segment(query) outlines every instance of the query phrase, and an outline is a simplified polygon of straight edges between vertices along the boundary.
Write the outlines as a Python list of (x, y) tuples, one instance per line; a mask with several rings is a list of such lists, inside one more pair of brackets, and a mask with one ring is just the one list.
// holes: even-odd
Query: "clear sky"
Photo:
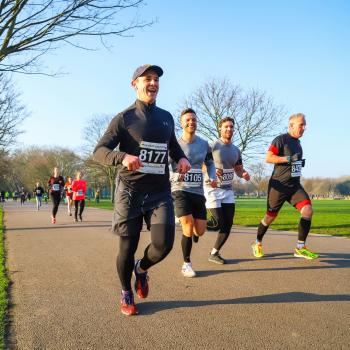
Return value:
[(131, 104), (136, 96), (130, 85), (131, 76), (136, 67), (144, 63), (159, 64), (164, 70), (157, 104), (175, 115), (182, 100), (211, 77), (227, 78), (245, 88), (259, 88), (273, 98), (275, 103), (283, 105), (288, 113), (303, 112), (307, 117), (307, 130), (301, 140), (307, 164), (303, 171), (304, 176), (336, 177), (350, 174), (350, 143), (349, 139), (350, 119), (350, 2), (346, 0), (296, 0), (292, 1), (268, 0), (223, 0), (219, 1), (205, 0), (198, 1), (182, 0), (172, 1), (148, 0), (146, 5), (138, 13), (145, 20), (158, 19), (153, 26), (133, 32), (134, 37), (110, 39), (111, 50), (85, 51), (65, 46), (46, 56), (42, 63), (52, 70), (60, 69), (69, 73), (57, 78), (19, 74), (14, 77), (22, 94), (22, 100), (31, 114), (23, 126), (25, 133), (19, 139), (22, 145), (63, 146), (78, 150), (84, 139), (82, 131), (90, 117), (101, 114), (116, 114)]

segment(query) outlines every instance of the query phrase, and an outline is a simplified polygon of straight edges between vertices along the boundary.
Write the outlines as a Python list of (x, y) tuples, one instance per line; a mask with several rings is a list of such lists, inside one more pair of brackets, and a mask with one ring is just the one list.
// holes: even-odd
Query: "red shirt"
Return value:
[(87, 188), (87, 184), (85, 180), (74, 180), (72, 183), (73, 196), (73, 200), (80, 200), (85, 199), (85, 193)]

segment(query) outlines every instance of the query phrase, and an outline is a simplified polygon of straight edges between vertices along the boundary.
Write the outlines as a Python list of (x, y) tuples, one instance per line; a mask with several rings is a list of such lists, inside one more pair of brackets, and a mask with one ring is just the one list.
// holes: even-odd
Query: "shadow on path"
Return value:
[(27, 227), (7, 228), (5, 226), (5, 231), (24, 231), (29, 230), (27, 231), (45, 230), (58, 229), (62, 229), (69, 228), (69, 229), (73, 228), (90, 227), (94, 228), (95, 227), (111, 227), (110, 221), (100, 221), (103, 222), (108, 222), (108, 224), (96, 224), (92, 225), (87, 221), (82, 221), (84, 222), (80, 222), (73, 224), (57, 224), (48, 226), (34, 227)]
[(144, 302), (137, 305), (142, 315), (150, 315), (161, 311), (181, 308), (198, 307), (214, 305), (231, 305), (254, 304), (264, 304), (287, 303), (321, 302), (339, 302), (350, 301), (350, 295), (324, 295), (311, 293), (295, 292), (291, 292), (289, 293), (283, 293), (249, 297), (221, 300), (191, 300), (155, 302)]

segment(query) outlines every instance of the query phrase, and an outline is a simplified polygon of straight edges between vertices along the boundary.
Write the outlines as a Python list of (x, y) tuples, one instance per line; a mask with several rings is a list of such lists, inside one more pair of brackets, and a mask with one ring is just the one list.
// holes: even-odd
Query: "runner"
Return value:
[(252, 244), (253, 253), (256, 258), (260, 258), (264, 256), (262, 245), (263, 238), (270, 225), (276, 218), (286, 200), (300, 212), (301, 216), (299, 223), (297, 245), (294, 252), (294, 256), (311, 260), (318, 258), (318, 254), (314, 253), (307, 248), (305, 244), (311, 226), (311, 222), (313, 211), (310, 198), (300, 183), (301, 172), (305, 162), (299, 138), (302, 137), (306, 127), (306, 120), (304, 114), (299, 113), (293, 115), (289, 118), (288, 133), (280, 135), (273, 140), (266, 154), (266, 162), (274, 165), (274, 169), (268, 185), (267, 211), (264, 217), (261, 221), (258, 227), (256, 242)]
[(183, 233), (181, 243), (182, 251), (184, 260), (181, 271), (184, 277), (195, 277), (197, 273), (193, 270), (190, 256), (192, 248), (192, 236), (195, 243), (198, 242), (198, 237), (204, 234), (206, 227), (206, 213), (205, 200), (203, 188), (203, 179), (202, 166), (205, 162), (209, 175), (209, 182), (212, 187), (216, 187), (216, 174), (215, 167), (209, 143), (195, 134), (197, 126), (197, 117), (194, 109), (188, 108), (181, 113), (180, 120), (183, 131), (182, 135), (178, 140), (179, 144), (190, 162), (191, 166), (191, 170), (184, 175), (178, 173), (175, 161), (170, 162), (173, 172), (171, 176), (172, 194), (175, 201), (175, 215), (179, 218), (182, 228)]
[[(113, 229), (119, 236), (119, 250), (117, 260), (117, 269), (122, 288), (121, 303), (121, 312), (126, 315), (134, 315), (138, 313), (131, 287), (131, 279), (133, 270), (135, 277), (135, 290), (139, 298), (146, 298), (148, 294), (148, 269), (165, 258), (172, 249), (175, 231), (174, 212), (169, 180), (168, 153), (172, 159), (178, 163), (179, 173), (184, 173), (190, 169), (190, 165), (176, 139), (174, 129), (174, 122), (170, 113), (156, 106), (155, 102), (159, 89), (159, 78), (164, 72), (159, 66), (151, 65), (143, 65), (134, 72), (131, 83), (137, 94), (137, 99), (135, 103), (115, 117), (111, 122), (106, 132), (99, 142), (94, 151), (94, 156), (96, 160), (108, 165), (120, 166), (116, 183), (115, 210), (114, 214)], [(151, 233), (151, 242), (145, 250), (143, 258), (134, 264), (134, 257), (138, 244), (144, 218)], [(119, 145), (119, 151), (114, 149)]]
[(42, 197), (45, 191), (40, 185), (40, 182), (38, 182), (37, 181), (36, 186), (33, 192), (36, 199), (36, 204), (37, 210), (38, 212), (42, 204)]
[(217, 188), (213, 188), (205, 182), (204, 188), (206, 200), (206, 206), (209, 210), (212, 220), (216, 224), (208, 229), (218, 230), (218, 236), (213, 248), (210, 253), (208, 261), (218, 264), (224, 264), (227, 262), (220, 255), (220, 250), (228, 238), (233, 224), (233, 220), (235, 212), (235, 201), (234, 192), (232, 186), (232, 182), (235, 174), (249, 182), (250, 178), (249, 173), (243, 167), (241, 154), (238, 148), (232, 144), (231, 140), (234, 132), (234, 120), (228, 116), (219, 121), (220, 138), (212, 144), (212, 152), (218, 178), (218, 184)]
[(26, 190), (25, 192), (24, 187), (21, 188), (20, 197), (21, 205), (24, 205), (26, 198)]
[(68, 215), (71, 216), (72, 216), (71, 208), (72, 208), (73, 203), (73, 199), (72, 182), (72, 178), (70, 177), (68, 177), (64, 187), (64, 190), (66, 195), (67, 205)]
[(61, 193), (64, 187), (64, 178), (60, 175), (57, 167), (55, 167), (53, 172), (53, 176), (50, 177), (48, 181), (49, 189), (50, 196), (53, 204), (52, 210), (51, 223), (54, 224), (56, 223), (56, 216), (60, 202), (61, 198)]
[(76, 174), (76, 179), (72, 182), (71, 187), (72, 192), (73, 190), (73, 197), (75, 209), (74, 221), (78, 223), (78, 209), (79, 211), (79, 219), (81, 222), (83, 221), (82, 216), (83, 210), (84, 212), (85, 202), (85, 194), (87, 189), (87, 185), (86, 181), (82, 179), (84, 175), (79, 170)]

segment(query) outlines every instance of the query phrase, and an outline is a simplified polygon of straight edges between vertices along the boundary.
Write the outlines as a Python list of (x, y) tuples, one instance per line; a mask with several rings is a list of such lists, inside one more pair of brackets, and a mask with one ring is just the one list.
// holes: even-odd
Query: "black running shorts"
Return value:
[(196, 219), (206, 220), (206, 208), (205, 204), (206, 200), (204, 195), (196, 194), (185, 191), (176, 191), (172, 193), (175, 203), (175, 213), (177, 217), (185, 216), (190, 214)]
[(143, 223), (143, 219), (146, 223), (149, 230), (152, 225), (160, 224), (174, 226), (175, 222), (173, 202), (171, 195), (170, 189), (157, 193), (142, 193), (138, 191), (135, 191), (127, 187), (118, 179), (115, 194), (115, 201), (114, 216), (112, 226), (113, 232), (120, 236), (131, 236), (136, 235), (141, 231)]
[(267, 211), (267, 215), (276, 216), (283, 205), (287, 200), (291, 205), (296, 206), (299, 202), (310, 201), (311, 204), (310, 198), (304, 189), (301, 184), (296, 184), (292, 186), (288, 186), (281, 184), (278, 180), (270, 179), (268, 188)]

